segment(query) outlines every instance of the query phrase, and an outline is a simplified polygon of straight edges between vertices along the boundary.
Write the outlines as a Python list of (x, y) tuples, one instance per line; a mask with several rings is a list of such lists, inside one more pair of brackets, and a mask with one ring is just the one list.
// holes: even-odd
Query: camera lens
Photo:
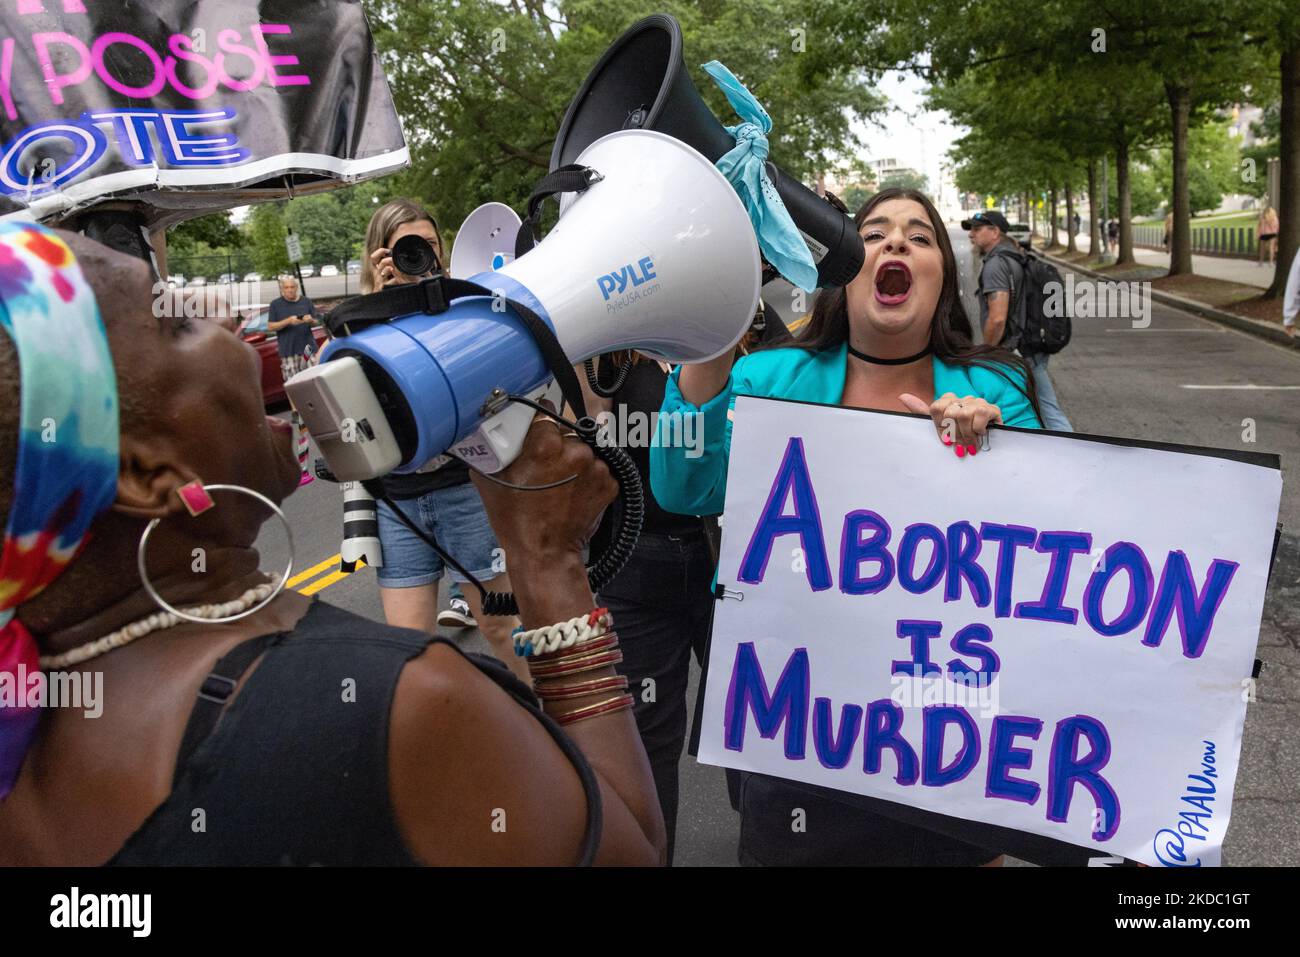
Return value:
[(431, 244), (419, 235), (407, 235), (396, 242), (392, 249), (391, 257), (397, 270), (405, 275), (418, 277), (441, 270), (438, 258)]

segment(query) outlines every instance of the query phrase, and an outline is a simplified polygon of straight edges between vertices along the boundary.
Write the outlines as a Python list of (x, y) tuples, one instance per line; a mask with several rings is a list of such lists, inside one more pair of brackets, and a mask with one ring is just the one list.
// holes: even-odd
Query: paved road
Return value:
[[(1149, 329), (1135, 331), (1126, 320), (1077, 322), (1071, 347), (1052, 361), (1052, 374), (1064, 408), (1079, 431), (1231, 448), (1241, 446), (1245, 419), (1254, 419), (1256, 442), (1248, 448), (1281, 453), (1285, 473), (1282, 520), (1289, 529), (1300, 530), (1300, 482), (1291, 478), (1300, 455), (1300, 393), (1277, 388), (1300, 385), (1300, 354), (1156, 304)], [(1261, 638), (1260, 655), (1266, 662), (1248, 718), (1234, 814), (1225, 849), (1226, 864), (1300, 864), (1300, 683), (1300, 537), (1293, 531), (1286, 533), (1272, 581)], [(341, 577), (328, 560), (337, 554), (342, 499), (337, 487), (318, 480), (285, 503), (297, 535), (298, 569), (320, 568), (295, 586), (364, 615), (382, 618), (372, 569)], [(683, 757), (677, 865), (734, 865), (738, 823), (728, 804), (722, 771)], [(954, 229), (952, 236), (962, 276), (963, 299), (972, 318), (978, 315), (972, 298), (977, 266), (964, 233)], [(267, 568), (278, 567), (285, 554), (281, 533), (270, 522), (261, 540)], [(470, 649), (487, 651), (477, 632), (450, 633)], [(1254, 385), (1255, 389), (1190, 389), (1183, 386)]]

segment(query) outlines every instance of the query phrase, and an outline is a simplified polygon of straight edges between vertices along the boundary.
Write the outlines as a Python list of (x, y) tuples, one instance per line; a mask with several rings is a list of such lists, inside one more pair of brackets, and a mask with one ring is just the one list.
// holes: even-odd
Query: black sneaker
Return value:
[(448, 627), (455, 627), (474, 628), (477, 624), (466, 601), (459, 598), (454, 598), (449, 602), (449, 607), (441, 611), (437, 618), (437, 625)]

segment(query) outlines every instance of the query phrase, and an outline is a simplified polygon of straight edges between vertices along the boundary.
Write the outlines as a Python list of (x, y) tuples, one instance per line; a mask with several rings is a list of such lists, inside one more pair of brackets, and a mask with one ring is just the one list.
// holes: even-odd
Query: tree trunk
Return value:
[(1074, 200), (1071, 183), (1067, 177), (1064, 186), (1065, 192), (1066, 208), (1067, 252), (1072, 253), (1077, 253), (1077, 245), (1074, 224)]
[(1184, 82), (1166, 83), (1166, 92), (1171, 112), (1172, 128), (1172, 201), (1173, 223), (1170, 244), (1170, 264), (1169, 275), (1191, 274), (1192, 269), (1190, 222), (1190, 204), (1188, 170), (1188, 133), (1191, 103), (1191, 87)]
[(1050, 227), (1050, 237), (1048, 245), (1048, 249), (1056, 247), (1059, 243), (1058, 236), (1057, 202), (1057, 188), (1054, 181), (1049, 188), (1049, 202), (1050, 206), (1048, 220)]
[(1097, 170), (1097, 163), (1095, 159), (1090, 159), (1087, 167), (1088, 179), (1090, 253), (1093, 259), (1100, 258), (1102, 245), (1100, 237), (1099, 220), (1101, 206), (1098, 195)]
[(1265, 298), (1281, 298), (1284, 294), (1292, 261), (1300, 247), (1300, 42), (1295, 42), (1281, 55), (1280, 164), (1279, 231), (1275, 272), (1272, 284), (1264, 294)]
[(1134, 263), (1131, 238), (1131, 203), (1129, 157), (1129, 144), (1122, 141), (1117, 143), (1116, 163), (1117, 171), (1117, 193), (1119, 205), (1118, 216), (1119, 228), (1117, 265)]

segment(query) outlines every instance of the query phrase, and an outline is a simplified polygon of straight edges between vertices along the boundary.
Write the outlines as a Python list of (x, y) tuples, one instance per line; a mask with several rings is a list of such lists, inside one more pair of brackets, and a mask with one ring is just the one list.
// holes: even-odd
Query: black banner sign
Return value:
[(55, 219), (104, 201), (136, 201), (150, 224), (172, 222), (216, 209), (379, 176), (407, 165), (410, 157), (360, 1), (343, 0), (0, 0), (0, 216), (26, 208), (39, 219)]

